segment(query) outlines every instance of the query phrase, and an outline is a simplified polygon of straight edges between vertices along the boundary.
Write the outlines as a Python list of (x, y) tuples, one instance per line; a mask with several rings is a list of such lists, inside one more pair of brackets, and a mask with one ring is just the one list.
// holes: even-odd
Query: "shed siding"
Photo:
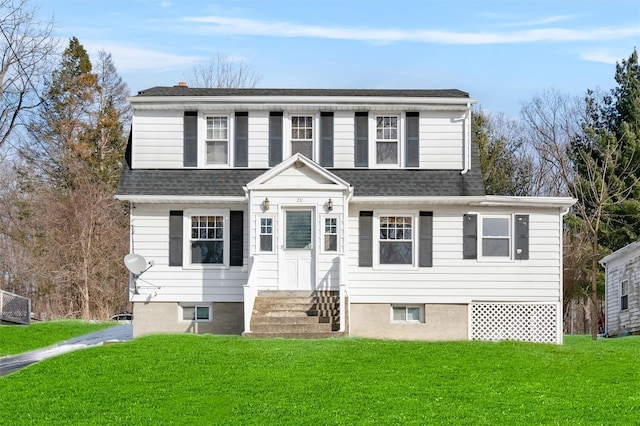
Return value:
[[(613, 259), (607, 264), (606, 277), (606, 306), (605, 310), (607, 334), (611, 335), (619, 335), (624, 329), (630, 333), (640, 333), (640, 250), (635, 250)], [(621, 284), (624, 279), (627, 279), (629, 283), (628, 290), (628, 307), (625, 311), (621, 309)]]

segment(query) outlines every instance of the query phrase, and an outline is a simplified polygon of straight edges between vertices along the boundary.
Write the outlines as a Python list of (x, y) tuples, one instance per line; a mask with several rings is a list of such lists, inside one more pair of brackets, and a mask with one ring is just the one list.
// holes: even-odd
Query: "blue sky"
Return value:
[(470, 1), (416, 0), (315, 0), (276, 1), (260, 0), (30, 0), (38, 8), (41, 19), (53, 18), (56, 24), (55, 34), (66, 44), (75, 35), (94, 59), (100, 49), (111, 53), (118, 70), (133, 93), (154, 86), (172, 86), (183, 80), (189, 69), (219, 53), (233, 60), (243, 60), (261, 77), (258, 87), (287, 88), (369, 88), (428, 89), (455, 88), (466, 91), (486, 110), (517, 116), (521, 102), (552, 88), (564, 93), (583, 95), (587, 89), (611, 89), (614, 85), (615, 63), (629, 56), (640, 41), (640, 0), (565, 0), (543, 1), (509, 0)]

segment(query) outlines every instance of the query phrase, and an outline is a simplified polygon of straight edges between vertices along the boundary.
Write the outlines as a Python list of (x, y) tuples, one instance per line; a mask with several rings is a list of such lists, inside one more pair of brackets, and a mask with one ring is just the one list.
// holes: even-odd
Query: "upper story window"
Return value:
[(206, 116), (206, 164), (228, 164), (229, 138), (229, 121), (227, 116)]
[(314, 115), (293, 115), (290, 117), (291, 123), (291, 155), (299, 152), (300, 153), (310, 159), (313, 159), (314, 122)]
[(399, 134), (398, 130), (399, 120), (399, 116), (376, 116), (376, 164), (389, 165), (389, 164), (396, 165), (399, 163)]

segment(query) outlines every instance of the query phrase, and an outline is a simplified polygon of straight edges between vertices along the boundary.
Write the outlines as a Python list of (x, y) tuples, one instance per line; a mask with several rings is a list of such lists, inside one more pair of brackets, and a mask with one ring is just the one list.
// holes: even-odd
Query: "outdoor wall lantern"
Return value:
[(262, 207), (263, 211), (268, 211), (270, 207), (270, 203), (268, 198), (265, 198), (262, 204)]
[(328, 211), (332, 211), (333, 209), (333, 203), (332, 199), (329, 199), (327, 203), (327, 207)]

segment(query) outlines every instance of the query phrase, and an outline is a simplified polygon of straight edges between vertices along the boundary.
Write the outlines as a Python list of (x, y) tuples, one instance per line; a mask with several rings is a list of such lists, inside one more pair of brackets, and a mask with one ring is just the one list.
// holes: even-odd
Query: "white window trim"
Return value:
[[(478, 214), (477, 235), (477, 260), (485, 262), (514, 262), (515, 234), (515, 214)], [(508, 219), (509, 239), (509, 256), (484, 256), (482, 248), (483, 236), (483, 226), (485, 218), (495, 218)]]
[[(263, 214), (259, 215), (256, 215), (256, 235), (255, 242), (256, 246), (255, 253), (258, 254), (272, 254), (276, 252), (277, 242), (277, 215), (273, 214)], [(261, 226), (261, 219), (268, 218), (272, 219), (272, 247), (271, 251), (262, 251), (260, 246)]]
[[(374, 211), (373, 220), (373, 269), (395, 270), (402, 271), (418, 269), (417, 248), (417, 233), (416, 235), (419, 212), (414, 210), (406, 211)], [(382, 216), (393, 216), (412, 217), (412, 264), (380, 264), (380, 218)]]
[[(406, 114), (397, 112), (387, 112), (381, 111), (374, 114), (370, 114), (369, 119), (369, 161), (369, 168), (386, 169), (396, 169), (403, 168), (402, 165), (405, 164), (405, 146), (406, 144), (404, 138), (405, 134)], [(397, 164), (377, 164), (377, 117), (394, 116), (398, 117), (398, 160)]]
[[(326, 254), (342, 254), (341, 228), (341, 216), (338, 214), (325, 214), (320, 216), (320, 221), (319, 228), (321, 231), (321, 242), (320, 240), (321, 253)], [(336, 219), (336, 234), (337, 246), (335, 251), (325, 250), (324, 237), (325, 239), (325, 219)]]
[[(230, 269), (230, 210), (226, 209), (189, 209), (184, 211), (183, 222), (183, 252), (183, 261), (184, 269), (204, 270), (207, 269)], [(191, 258), (191, 216), (223, 216), (223, 264), (208, 264), (192, 263)]]
[[(425, 317), (425, 309), (424, 305), (420, 304), (403, 304), (400, 303), (396, 304), (391, 304), (390, 311), (390, 322), (394, 324), (422, 324), (426, 322)], [(394, 311), (394, 308), (404, 308), (406, 313), (406, 308), (418, 308), (420, 317), (418, 321), (410, 320), (395, 320), (393, 315)]]
[[(199, 303), (182, 303), (179, 305), (178, 316), (178, 322), (185, 323), (194, 323), (196, 322), (201, 323), (212, 322), (213, 318), (212, 308), (211, 304)], [(208, 319), (202, 319), (184, 320), (184, 308), (194, 308), (196, 313), (198, 308), (208, 308)]]
[(313, 135), (312, 140), (312, 158), (310, 160), (316, 161), (319, 154), (319, 140), (318, 140), (320, 121), (320, 116), (319, 112), (313, 111), (291, 111), (283, 114), (283, 154), (284, 158), (289, 158), (292, 154), (291, 144), (292, 142), (291, 134), (292, 130), (292, 117), (297, 116), (311, 116), (313, 119), (313, 127), (312, 131)]
[[(627, 278), (620, 280), (620, 310), (623, 311), (628, 311), (629, 309), (629, 300), (630, 280)], [(627, 298), (627, 308), (622, 309), (622, 299), (625, 295)], [(625, 287), (625, 282), (626, 284), (626, 293), (623, 291)]]
[[(235, 116), (226, 112), (205, 111), (199, 112), (198, 121), (198, 168), (231, 168), (234, 163), (234, 151), (235, 129)], [(207, 126), (207, 117), (227, 117), (228, 135), (227, 158), (227, 162), (225, 163), (211, 164), (207, 163), (207, 140), (206, 136)]]

